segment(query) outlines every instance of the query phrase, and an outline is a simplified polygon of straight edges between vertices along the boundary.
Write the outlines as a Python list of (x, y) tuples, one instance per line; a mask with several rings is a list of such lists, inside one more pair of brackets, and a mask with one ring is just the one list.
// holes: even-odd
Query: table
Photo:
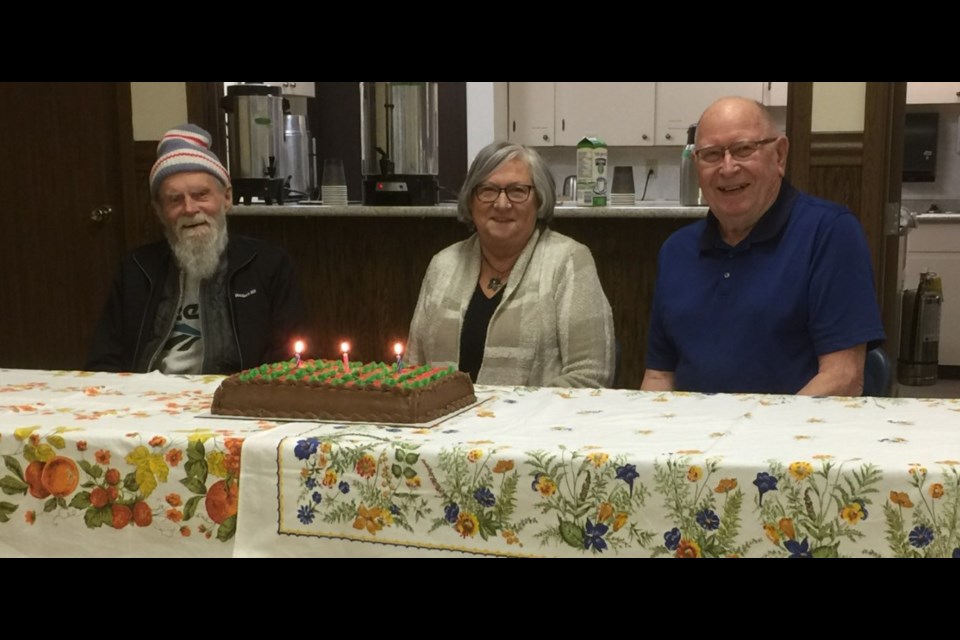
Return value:
[[(960, 400), (796, 397), (752, 394), (717, 395), (628, 391), (477, 387), (482, 404), (431, 429), (369, 425), (201, 418), (220, 377), (103, 374), (0, 370), (0, 451), (6, 465), (0, 487), (0, 555), (30, 555), (411, 556), (811, 556), (960, 556)], [(37, 499), (24, 486), (31, 456), (58, 463), (46, 477), (52, 495)], [(89, 505), (97, 488), (122, 487), (109, 508)], [(65, 495), (73, 467), (64, 458), (77, 464), (78, 485)]]
[(221, 376), (165, 376), (156, 372), (142, 375), (0, 369), (0, 453), (4, 466), (0, 471), (0, 556), (232, 556), (236, 531), (237, 483), (243, 438), (276, 425), (269, 422), (195, 419), (207, 410)]
[(241, 517), (235, 551), (239, 555), (412, 555), (617, 556), (960, 556), (960, 400), (836, 398), (479, 387), (477, 395), (493, 399), (430, 430), (327, 424), (288, 424), (250, 438), (245, 445)]

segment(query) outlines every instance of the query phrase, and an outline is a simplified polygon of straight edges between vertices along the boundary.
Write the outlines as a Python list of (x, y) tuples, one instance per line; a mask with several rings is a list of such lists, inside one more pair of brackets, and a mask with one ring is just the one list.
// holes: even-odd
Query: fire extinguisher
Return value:
[(901, 330), (900, 351), (898, 361), (898, 379), (901, 384), (916, 386), (934, 385), (937, 380), (938, 355), (941, 311), (943, 298), (941, 278), (935, 272), (922, 272), (917, 290), (907, 289), (903, 291), (901, 311)]

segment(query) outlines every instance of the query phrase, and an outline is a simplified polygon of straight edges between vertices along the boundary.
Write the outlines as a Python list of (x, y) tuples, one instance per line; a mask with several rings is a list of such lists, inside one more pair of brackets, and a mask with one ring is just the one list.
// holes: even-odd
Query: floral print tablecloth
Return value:
[(270, 422), (196, 418), (207, 411), (221, 376), (126, 375), (69, 371), (0, 370), (0, 556), (232, 556), (235, 537), (241, 452), (244, 437), (276, 425)]
[(498, 555), (505, 556), (834, 557), (841, 556), (960, 557), (960, 400), (931, 400), (646, 393), (637, 391), (478, 387), (483, 404), (430, 429), (344, 424), (289, 423), (248, 438), (244, 444), (240, 517), (235, 548), (236, 555)]

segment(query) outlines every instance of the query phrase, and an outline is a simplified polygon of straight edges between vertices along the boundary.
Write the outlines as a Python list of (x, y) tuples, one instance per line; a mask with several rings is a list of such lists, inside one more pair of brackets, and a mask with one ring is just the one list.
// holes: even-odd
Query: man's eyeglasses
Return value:
[(474, 194), (478, 201), (485, 203), (491, 203), (496, 202), (499, 197), (501, 192), (504, 192), (510, 202), (518, 204), (527, 201), (534, 187), (533, 185), (523, 184), (513, 184), (503, 188), (485, 184), (475, 187)]
[(722, 162), (728, 150), (733, 159), (742, 160), (749, 158), (762, 146), (778, 140), (779, 136), (760, 140), (745, 140), (739, 141), (727, 146), (711, 146), (695, 150), (694, 152), (699, 161), (708, 164), (716, 164)]

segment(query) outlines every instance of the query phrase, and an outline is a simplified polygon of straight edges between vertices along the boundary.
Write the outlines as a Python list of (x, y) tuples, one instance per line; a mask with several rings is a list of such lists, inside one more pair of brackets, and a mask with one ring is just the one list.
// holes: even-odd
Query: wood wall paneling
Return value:
[[(467, 228), (452, 218), (332, 218), (236, 216), (230, 219), (230, 231), (262, 238), (285, 248), (294, 260), (304, 292), (311, 330), (307, 338), (312, 357), (336, 357), (337, 344), (343, 339), (351, 339), (355, 357), (365, 360), (389, 358), (392, 341), (406, 339), (422, 280), (431, 257), (445, 247), (468, 236)], [(553, 228), (589, 246), (595, 258), (602, 286), (613, 308), (615, 328), (622, 352), (620, 387), (638, 388), (642, 378), (647, 324), (654, 286), (656, 257), (661, 244), (672, 232), (691, 221), (685, 220), (592, 219), (554, 219)]]

